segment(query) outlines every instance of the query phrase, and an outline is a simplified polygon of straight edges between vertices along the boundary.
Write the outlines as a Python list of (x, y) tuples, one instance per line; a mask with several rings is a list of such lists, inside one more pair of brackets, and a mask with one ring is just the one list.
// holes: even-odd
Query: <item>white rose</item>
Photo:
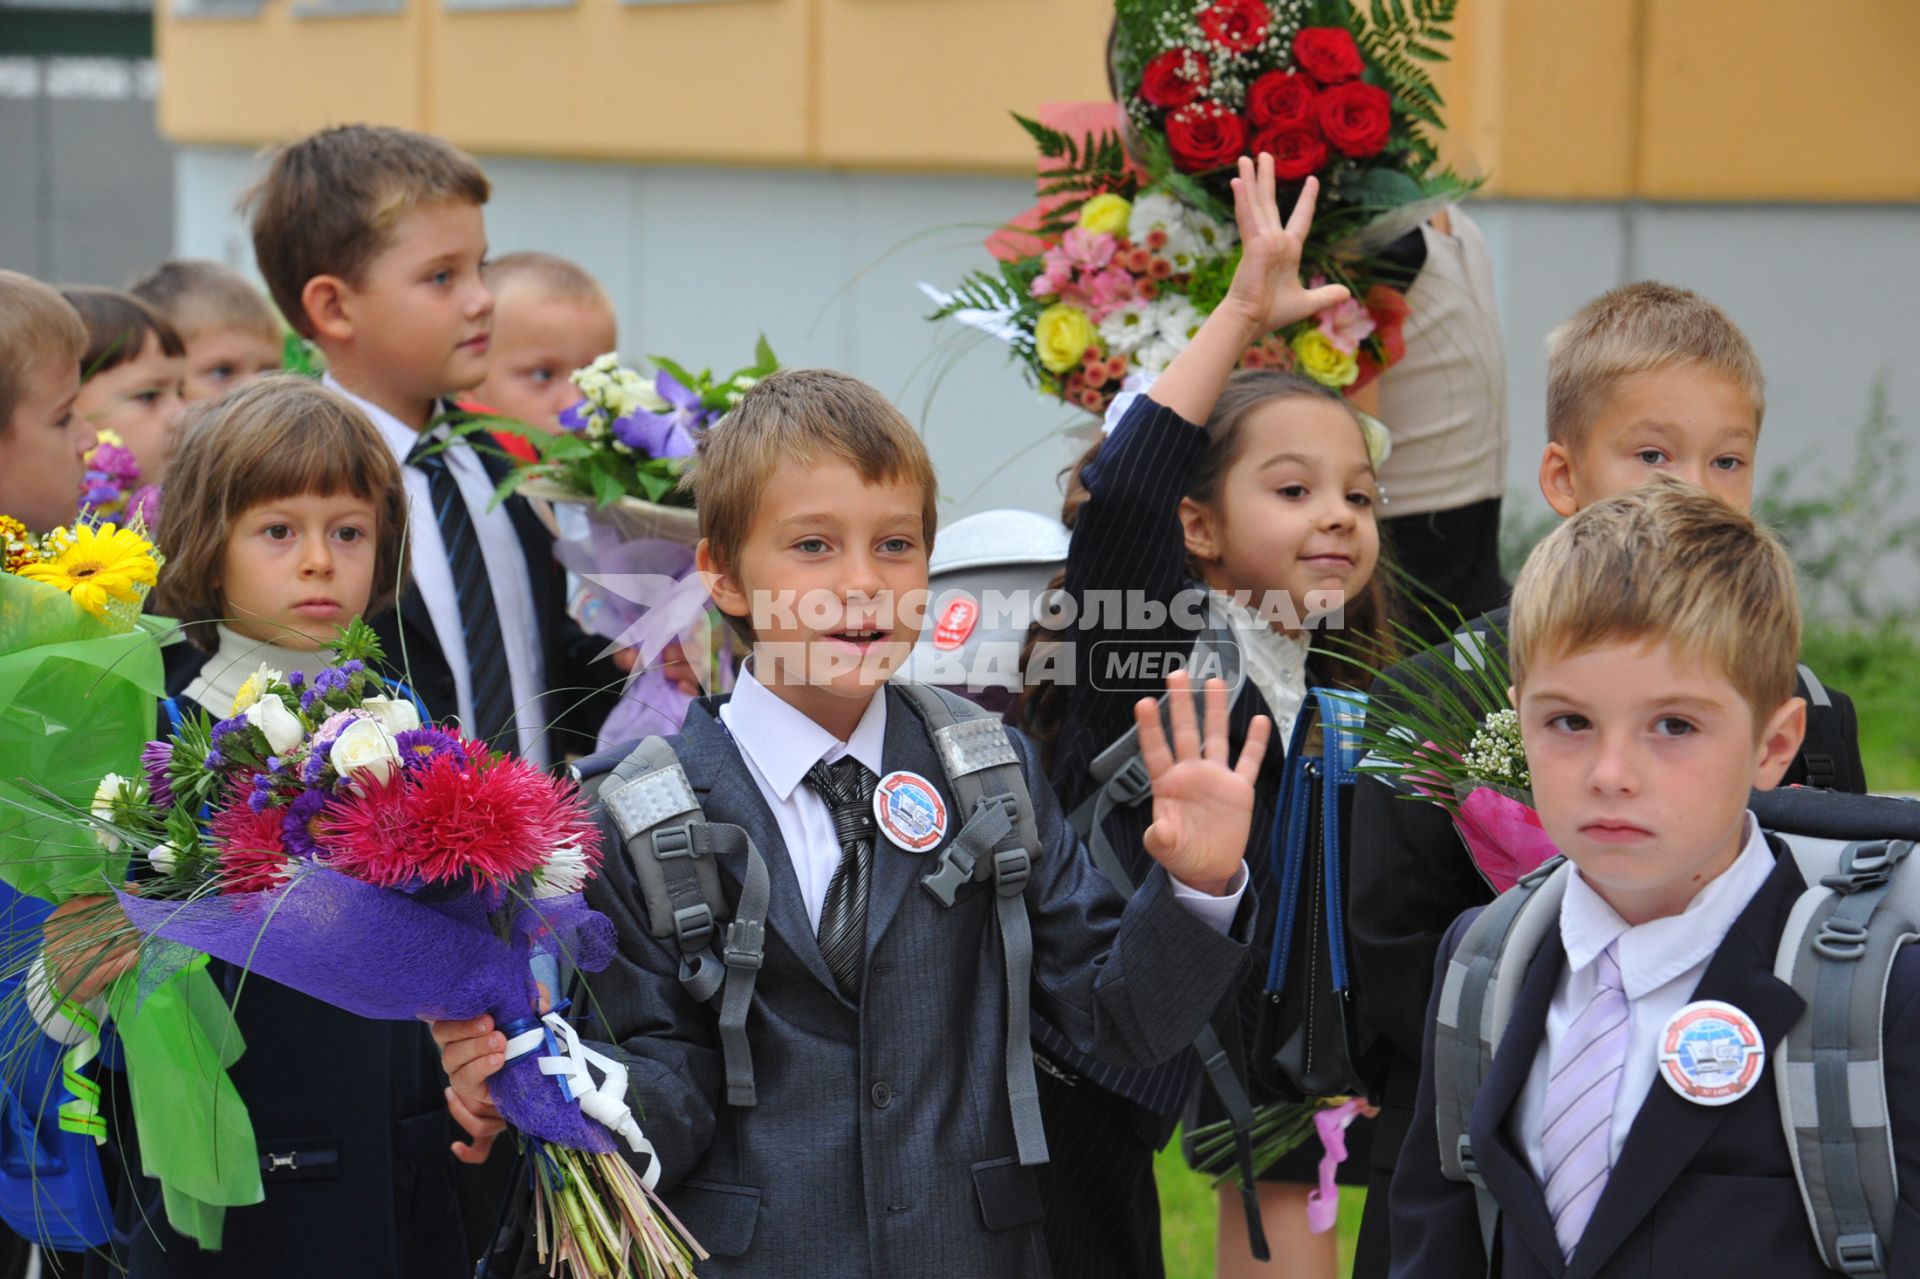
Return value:
[(372, 782), (386, 781), (401, 764), (401, 755), (392, 735), (382, 723), (372, 718), (357, 718), (335, 738), (329, 753), (329, 761), (341, 778), (359, 781), (355, 774), (365, 774)]
[[(111, 772), (103, 776), (97, 787), (90, 808), (91, 814), (99, 823), (110, 823), (115, 821), (115, 804), (127, 779)], [(121, 840), (110, 831), (96, 826), (94, 832), (96, 840), (108, 852), (118, 851)]]
[(148, 852), (148, 860), (153, 869), (161, 874), (170, 874), (175, 868), (177, 860), (177, 850), (171, 842), (163, 841)]
[(273, 755), (285, 755), (304, 739), (305, 729), (297, 716), (289, 710), (281, 697), (269, 695), (261, 698), (245, 709), (244, 716), (247, 722), (261, 730)]
[(374, 697), (362, 700), (362, 708), (394, 735), (417, 730), (422, 726), (416, 706), (409, 700), (384, 697)]

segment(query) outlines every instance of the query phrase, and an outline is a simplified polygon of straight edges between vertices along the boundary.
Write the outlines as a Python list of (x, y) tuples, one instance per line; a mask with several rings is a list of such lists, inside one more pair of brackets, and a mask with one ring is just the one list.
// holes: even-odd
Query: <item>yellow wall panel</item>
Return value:
[(399, 13), (315, 18), (295, 15), (295, 0), (273, 0), (252, 18), (173, 17), (173, 0), (157, 16), (156, 50), (162, 69), (157, 118), (162, 135), (180, 143), (259, 144), (285, 141), (327, 124), (365, 121), (419, 128), (423, 96), (422, 11), (416, 7)]
[(1009, 118), (1009, 112), (1033, 113), (1043, 101), (1106, 99), (1105, 44), (1112, 13), (1111, 0), (815, 0), (819, 7), (819, 159), (834, 164), (1030, 171), (1034, 155), (1030, 139)]
[(807, 0), (743, 0), (719, 4), (622, 5), (616, 0), (580, 0), (572, 9), (546, 11), (450, 11), (434, 6), (430, 126), (467, 148), (504, 153), (735, 163), (800, 163), (806, 161)]
[(1649, 0), (1641, 194), (1655, 199), (1920, 199), (1920, 76), (1913, 63), (1920, 46), (1920, 6), (1909, 0), (1830, 0), (1813, 6), (1793, 0)]

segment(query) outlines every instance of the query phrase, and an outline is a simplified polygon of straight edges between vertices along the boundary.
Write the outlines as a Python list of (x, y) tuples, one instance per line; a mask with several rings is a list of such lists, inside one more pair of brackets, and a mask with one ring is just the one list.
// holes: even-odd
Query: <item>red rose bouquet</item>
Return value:
[(1306, 275), (1348, 285), (1350, 301), (1271, 336), (1247, 355), (1247, 366), (1296, 369), (1329, 386), (1350, 391), (1365, 385), (1404, 355), (1406, 270), (1384, 260), (1381, 250), (1474, 186), (1442, 166), (1426, 130), (1440, 128), (1441, 98), (1424, 66), (1443, 60), (1454, 0), (1377, 0), (1365, 6), (1342, 0), (1116, 0), (1111, 67), (1120, 100), (1094, 129), (1021, 118), (1041, 150), (1040, 205), (988, 241), (999, 267), (976, 273), (950, 294), (928, 289), (941, 305), (934, 318), (954, 317), (1009, 341), (1041, 390), (1099, 413), (1131, 377), (1163, 370), (1221, 298), (1237, 262), (1229, 182), (1239, 155), (1271, 154), (1286, 208), (1307, 176), (1318, 176), (1322, 189), (1305, 261)]

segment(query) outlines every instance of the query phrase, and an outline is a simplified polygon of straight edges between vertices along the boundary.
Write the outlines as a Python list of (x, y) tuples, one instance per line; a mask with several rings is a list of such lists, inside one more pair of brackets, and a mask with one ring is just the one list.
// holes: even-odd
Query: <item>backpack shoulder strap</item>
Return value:
[[(646, 910), (650, 936), (673, 942), (680, 952), (679, 981), (692, 997), (704, 1003), (719, 1000), (718, 1022), (730, 1105), (753, 1106), (757, 1100), (745, 1021), (764, 954), (764, 928), (772, 890), (764, 861), (743, 827), (709, 822), (669, 742), (657, 736), (642, 741), (598, 784), (598, 799), (619, 831)], [(728, 907), (715, 857), (744, 851), (745, 869), (737, 908)]]
[(1841, 716), (1828, 691), (1810, 667), (1801, 662), (1797, 668), (1807, 705), (1805, 731), (1800, 753), (1806, 767), (1806, 785), (1820, 789), (1845, 789), (1840, 772), (1841, 761), (1852, 754), (1842, 738)]
[(1789, 836), (1784, 840), (1810, 885), (1791, 909), (1776, 958), (1775, 975), (1792, 986), (1809, 1008), (1782, 1041), (1774, 1074), (1784, 1128), (1804, 1206), (1826, 1265), (1849, 1276), (1885, 1276), (1897, 1202), (1897, 1177), (1885, 1086), (1883, 1030), (1885, 993), (1889, 973), (1900, 949), (1920, 936), (1920, 875), (1912, 867), (1913, 842), (1896, 839), (1850, 841)]
[(962, 698), (931, 686), (905, 682), (895, 685), (922, 717), (930, 730), (958, 811), (967, 817), (921, 885), (944, 907), (952, 907), (966, 883), (992, 881), (1004, 960), (1007, 1018), (1003, 1065), (1019, 1160), (1023, 1166), (1047, 1162), (1048, 1156), (1032, 1054), (1029, 1007), (1033, 944), (1024, 891), (1040, 848), (1033, 807), (1014, 745), (1002, 721)]
[(1558, 917), (1571, 867), (1557, 856), (1524, 878), (1484, 909), (1462, 938), (1445, 972), (1435, 1030), (1434, 1067), (1438, 1148), (1444, 1177), (1474, 1185), (1483, 1244), (1490, 1258), (1497, 1233), (1498, 1207), (1479, 1173), (1468, 1132), (1474, 1103), (1498, 1048), (1529, 965)]

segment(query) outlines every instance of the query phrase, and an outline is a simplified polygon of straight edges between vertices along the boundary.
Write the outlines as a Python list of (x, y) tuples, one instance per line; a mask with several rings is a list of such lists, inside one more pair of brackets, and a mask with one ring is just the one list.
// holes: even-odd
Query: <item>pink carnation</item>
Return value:
[(1318, 328), (1338, 350), (1348, 354), (1355, 353), (1363, 341), (1374, 333), (1376, 326), (1373, 317), (1360, 300), (1350, 297), (1344, 301), (1321, 311), (1316, 318)]

